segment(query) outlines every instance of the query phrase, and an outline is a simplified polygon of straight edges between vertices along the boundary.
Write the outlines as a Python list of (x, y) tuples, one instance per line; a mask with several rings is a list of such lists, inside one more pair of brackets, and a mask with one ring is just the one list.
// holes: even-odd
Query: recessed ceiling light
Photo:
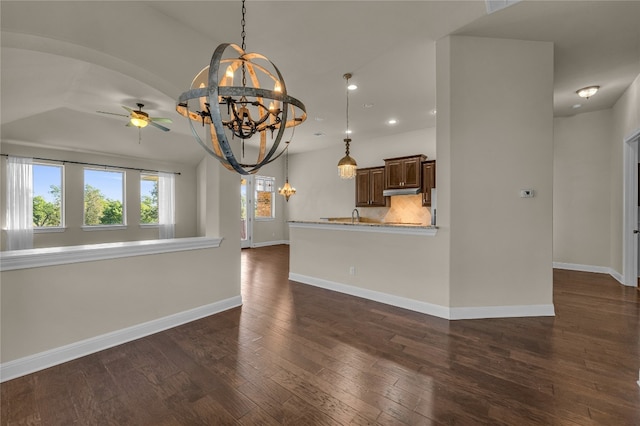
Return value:
[(595, 86), (591, 86), (585, 87), (576, 91), (576, 92), (580, 97), (588, 99), (592, 96), (596, 94), (600, 87), (601, 86), (593, 85)]
[(431, 115), (435, 115), (437, 114), (437, 110), (435, 108), (431, 110), (430, 113)]
[(574, 109), (577, 109), (581, 107), (583, 105), (579, 104), (576, 104), (572, 105), (573, 110)]
[(373, 108), (375, 104), (371, 103), (365, 103), (364, 105), (363, 103), (363, 108), (370, 109), (368, 108)]
[(346, 134), (350, 134), (353, 132), (350, 130), (346, 130), (345, 132)]
[(388, 119), (388, 124), (390, 125), (394, 125), (397, 124), (397, 120), (395, 119), (390, 119), (389, 121)]
[(354, 84), (349, 84), (351, 85), (347, 86), (347, 89), (352, 91), (357, 89), (358, 87), (358, 86)]
[(320, 117), (315, 117), (315, 121), (322, 122), (320, 121), (324, 121), (324, 118)]

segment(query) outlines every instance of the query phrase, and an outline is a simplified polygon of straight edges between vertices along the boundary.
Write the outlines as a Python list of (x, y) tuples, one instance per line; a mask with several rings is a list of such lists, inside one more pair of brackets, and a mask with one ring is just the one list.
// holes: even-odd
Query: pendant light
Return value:
[(296, 193), (296, 189), (291, 186), (288, 180), (288, 146), (287, 144), (285, 155), (285, 184), (282, 188), (278, 188), (278, 193), (284, 196), (286, 201), (288, 202), (291, 195), (293, 195)]
[[(246, 52), (245, 35), (245, 0), (242, 0), (242, 45), (227, 43), (220, 44), (214, 51), (209, 65), (196, 75), (189, 90), (180, 95), (176, 108), (177, 112), (188, 118), (193, 135), (205, 151), (217, 159), (227, 168), (243, 175), (256, 173), (261, 167), (277, 159), (286, 149), (286, 144), (281, 144), (285, 129), (300, 125), (306, 118), (306, 108), (302, 102), (288, 95), (284, 80), (278, 68), (263, 54)], [(256, 160), (245, 160), (245, 145), (252, 146), (257, 153)], [(199, 123), (207, 133), (202, 138), (197, 129)], [(233, 53), (225, 56), (227, 50)]]
[(343, 75), (346, 81), (346, 120), (347, 130), (346, 128), (347, 137), (344, 139), (346, 151), (346, 155), (338, 162), (338, 170), (340, 178), (345, 179), (350, 179), (354, 178), (356, 174), (357, 164), (355, 160), (348, 154), (350, 153), (349, 148), (351, 140), (348, 136), (350, 132), (349, 127), (349, 79), (353, 76), (349, 72)]

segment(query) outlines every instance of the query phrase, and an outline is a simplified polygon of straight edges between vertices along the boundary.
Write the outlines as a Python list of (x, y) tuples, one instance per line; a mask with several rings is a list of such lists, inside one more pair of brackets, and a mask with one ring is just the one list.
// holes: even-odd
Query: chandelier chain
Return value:
[(242, 30), (241, 34), (242, 40), (242, 44), (241, 46), (242, 50), (246, 50), (246, 45), (245, 41), (246, 33), (245, 28), (246, 22), (245, 18), (246, 12), (245, 1), (243, 0), (242, 3), (242, 17), (241, 22)]
[[(242, 0), (242, 16), (241, 23), (242, 29), (241, 33), (242, 43), (241, 48), (243, 52), (246, 52), (246, 32), (245, 28), (246, 24), (246, 18), (245, 20), (246, 11), (245, 0)], [(243, 60), (242, 65), (242, 86), (246, 88), (246, 70), (245, 65)]]

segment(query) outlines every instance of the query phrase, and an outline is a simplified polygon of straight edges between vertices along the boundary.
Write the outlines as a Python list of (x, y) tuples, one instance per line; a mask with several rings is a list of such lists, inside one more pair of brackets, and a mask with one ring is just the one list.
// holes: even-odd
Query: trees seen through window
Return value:
[(141, 210), (140, 223), (145, 224), (155, 224), (159, 223), (158, 208), (158, 175), (152, 174), (141, 174), (140, 182)]
[(99, 170), (85, 168), (84, 173), (84, 224), (89, 226), (102, 225), (124, 225), (124, 173), (119, 171)]
[(63, 166), (59, 165), (41, 164), (34, 163), (32, 167), (33, 175), (33, 226), (37, 228), (54, 227), (62, 227), (63, 223), (62, 198), (63, 194), (62, 189), (62, 177)]

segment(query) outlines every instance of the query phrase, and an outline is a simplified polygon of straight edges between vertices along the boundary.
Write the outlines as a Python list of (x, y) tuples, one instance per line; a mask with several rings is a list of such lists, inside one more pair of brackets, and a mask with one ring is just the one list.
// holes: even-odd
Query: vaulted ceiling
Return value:
[[(383, 135), (393, 135), (435, 126), (435, 41), (449, 34), (545, 41), (555, 42), (554, 115), (564, 116), (611, 107), (640, 72), (640, 1), (523, 1), (489, 15), (482, 1), (251, 1), (247, 3), (247, 49), (267, 55), (282, 71), (289, 93), (306, 104), (309, 120), (297, 128), (290, 151), (299, 152), (334, 146), (338, 156), (342, 151), (345, 126), (345, 72), (351, 72), (358, 89), (350, 94), (350, 124), (355, 144), (365, 150), (367, 141)], [(240, 1), (1, 1), (1, 141), (194, 164), (204, 153), (192, 138), (187, 121), (175, 112), (175, 102), (180, 93), (188, 89), (194, 75), (208, 63), (216, 46), (223, 42), (240, 42)], [(172, 131), (165, 133), (151, 127), (142, 130), (142, 142), (138, 143), (138, 129), (125, 127), (126, 118), (101, 114), (95, 111), (124, 112), (122, 105), (133, 107), (141, 101), (150, 115), (173, 118)], [(594, 84), (601, 85), (601, 92), (586, 102), (576, 96), (575, 89)], [(393, 127), (386, 123), (392, 117), (399, 121)]]

